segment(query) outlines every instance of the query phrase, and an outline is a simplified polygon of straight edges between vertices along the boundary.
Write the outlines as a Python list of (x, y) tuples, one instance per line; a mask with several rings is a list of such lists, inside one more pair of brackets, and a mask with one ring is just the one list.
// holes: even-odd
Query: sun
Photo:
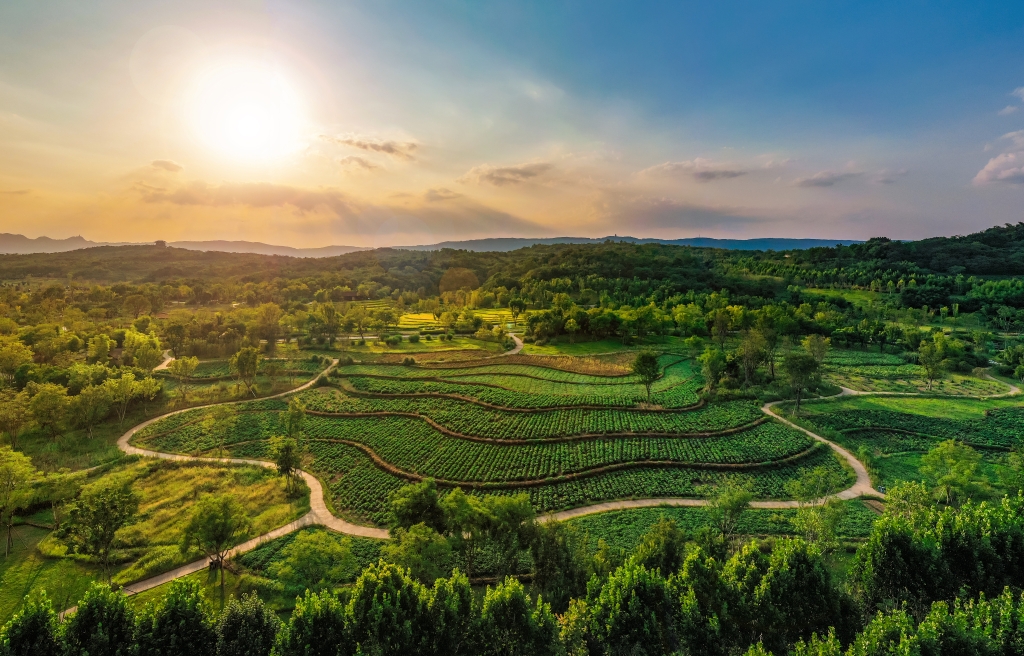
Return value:
[(303, 112), (299, 95), (278, 66), (258, 60), (228, 60), (204, 68), (196, 77), (186, 100), (187, 120), (197, 139), (206, 147), (224, 157), (241, 162), (267, 163), (279, 160), (301, 147)]

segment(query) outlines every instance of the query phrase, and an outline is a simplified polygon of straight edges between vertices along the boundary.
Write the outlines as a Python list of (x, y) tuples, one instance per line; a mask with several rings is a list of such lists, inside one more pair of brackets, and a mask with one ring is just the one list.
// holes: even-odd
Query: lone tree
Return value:
[(229, 363), (231, 369), (237, 380), (243, 384), (249, 393), (256, 397), (255, 384), (255, 380), (258, 373), (262, 357), (258, 349), (254, 347), (245, 347), (232, 356)]
[(60, 532), (74, 552), (92, 556), (99, 559), (106, 580), (110, 580), (109, 569), (112, 552), (116, 543), (118, 531), (134, 522), (140, 502), (139, 495), (131, 488), (132, 480), (125, 477), (101, 480), (84, 488), (78, 501), (71, 507), (67, 521)]
[(286, 477), (287, 491), (292, 494), (295, 488), (294, 484), (301, 462), (301, 458), (296, 440), (289, 437), (276, 437), (271, 440), (274, 458), (279, 474)]
[(224, 445), (226, 437), (232, 433), (237, 422), (237, 414), (231, 407), (222, 405), (212, 408), (201, 421), (201, 425), (204, 431), (214, 439), (218, 445), (218, 456), (223, 458), (224, 452)]
[(749, 487), (733, 482), (725, 482), (708, 501), (707, 510), (710, 519), (721, 535), (725, 544), (728, 545), (736, 530), (740, 517), (749, 508), (753, 495)]
[(29, 398), (27, 393), (23, 391), (17, 393), (12, 390), (2, 390), (0, 394), (0, 431), (6, 433), (13, 449), (17, 449), (17, 439), (24, 427), (29, 424), (32, 418), (29, 408)]
[(783, 372), (788, 380), (791, 387), (796, 396), (796, 406), (795, 411), (798, 415), (803, 392), (814, 382), (819, 371), (820, 364), (813, 356), (807, 353), (794, 352), (787, 354), (782, 364)]
[(632, 364), (632, 370), (634, 374), (638, 376), (646, 388), (647, 396), (647, 401), (650, 402), (651, 388), (653, 383), (660, 375), (660, 369), (657, 356), (653, 351), (645, 350), (637, 354)]
[(922, 342), (919, 349), (919, 364), (923, 367), (928, 383), (928, 390), (932, 390), (933, 381), (941, 377), (944, 365), (944, 355), (942, 345), (928, 342)]
[(227, 552), (233, 544), (248, 533), (251, 523), (243, 506), (231, 495), (206, 495), (200, 499), (183, 534), (181, 553), (186, 554), (195, 549), (205, 554), (210, 559), (212, 567), (220, 570), (220, 582), (222, 595), (224, 591), (224, 568)]

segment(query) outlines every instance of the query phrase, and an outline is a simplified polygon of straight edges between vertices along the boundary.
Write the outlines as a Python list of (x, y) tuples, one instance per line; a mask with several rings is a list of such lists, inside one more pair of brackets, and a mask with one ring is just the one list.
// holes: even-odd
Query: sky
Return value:
[(698, 2), (330, 0), (148, 1), (7, 0), (0, 4), (0, 232), (113, 241), (239, 239), (302, 247), (414, 245), (454, 239), (557, 236), (895, 238), (964, 234), (1024, 218), (1024, 2), (841, 1)]

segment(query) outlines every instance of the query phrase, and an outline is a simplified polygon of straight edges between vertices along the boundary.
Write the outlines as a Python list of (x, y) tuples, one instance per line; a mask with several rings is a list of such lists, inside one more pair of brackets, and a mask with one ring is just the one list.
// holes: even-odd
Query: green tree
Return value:
[(705, 380), (705, 389), (709, 392), (714, 392), (717, 388), (719, 382), (725, 371), (726, 365), (726, 360), (724, 355), (721, 350), (708, 347), (697, 359), (701, 364), (702, 370), (702, 374)]
[(446, 527), (446, 534), (452, 542), (455, 549), (461, 551), (465, 562), (466, 576), (472, 578), (476, 555), (486, 536), (487, 529), (492, 518), (486, 504), (480, 497), (467, 495), (459, 488), (455, 488), (440, 498), (439, 503), (444, 518), (443, 523)]
[(405, 568), (413, 578), (430, 586), (450, 569), (451, 561), (451, 546), (446, 538), (422, 522), (407, 529), (399, 527), (390, 532), (392, 539), (382, 548), (382, 559)]
[(94, 335), (88, 342), (87, 353), (87, 361), (94, 363), (107, 364), (112, 342), (108, 336), (104, 334)]
[(590, 573), (589, 536), (575, 525), (557, 521), (550, 521), (538, 524), (535, 536), (531, 542), (530, 547), (533, 563), (534, 587), (551, 605), (556, 612), (564, 612), (568, 607), (571, 598), (585, 596), (587, 583)]
[(436, 484), (433, 478), (427, 478), (419, 483), (405, 485), (391, 494), (390, 503), (389, 526), (393, 528), (403, 528), (408, 529), (417, 524), (422, 523), (437, 533), (446, 533), (448, 529), (445, 511), (441, 506)]
[(198, 581), (184, 578), (172, 581), (169, 592), (157, 606), (149, 606), (141, 617), (138, 626), (138, 641), (140, 654), (159, 656), (215, 656), (217, 644), (217, 635), (212, 614), (203, 597)]
[(736, 531), (739, 521), (743, 514), (750, 506), (753, 496), (749, 486), (729, 480), (723, 484), (709, 497), (706, 511), (713, 526), (717, 529), (726, 545), (730, 542)]
[(84, 477), (84, 472), (77, 472), (73, 473), (66, 469), (61, 469), (60, 471), (46, 475), (42, 482), (41, 496), (50, 502), (52, 511), (54, 528), (59, 531), (65, 517), (68, 504), (76, 498), (81, 488)]
[(980, 454), (969, 446), (954, 440), (946, 440), (937, 445), (921, 458), (920, 472), (930, 481), (935, 492), (946, 504), (959, 503), (981, 489), (976, 479), (980, 462)]
[(518, 580), (509, 577), (493, 589), (488, 587), (485, 593), (480, 616), (480, 638), (479, 653), (483, 655), (504, 656), (539, 656), (559, 654), (558, 623), (549, 606), (538, 597), (535, 603)]
[(15, 337), (0, 337), (0, 381), (6, 386), (13, 385), (15, 373), (22, 365), (31, 363), (34, 355), (32, 350)]
[(352, 653), (351, 643), (346, 627), (345, 610), (334, 593), (329, 591), (315, 593), (307, 590), (304, 595), (296, 600), (296, 605), (285, 628), (280, 633), (276, 649), (280, 656), (335, 656)]
[(821, 366), (827, 357), (831, 343), (830, 339), (817, 334), (811, 334), (804, 338), (801, 343), (806, 352), (814, 358)]
[(823, 553), (830, 553), (839, 547), (838, 532), (839, 524), (846, 511), (846, 505), (837, 498), (830, 496), (841, 489), (845, 483), (845, 475), (824, 467), (817, 467), (803, 473), (799, 478), (789, 481), (785, 487), (788, 494), (797, 500), (799, 505), (796, 514), (792, 520), (795, 529), (804, 536), (808, 543), (813, 544)]
[(931, 390), (935, 380), (941, 377), (944, 367), (944, 354), (941, 348), (934, 343), (935, 342), (922, 342), (918, 350), (918, 361), (924, 370), (926, 378), (928, 382), (928, 390)]
[(427, 615), (425, 611), (426, 589), (410, 577), (405, 569), (397, 565), (380, 562), (366, 568), (358, 578), (351, 592), (346, 609), (347, 626), (351, 642), (359, 646), (364, 654), (406, 654), (416, 653), (421, 637), (430, 629), (426, 624)]
[(246, 347), (241, 349), (231, 357), (229, 363), (231, 371), (238, 381), (244, 385), (248, 393), (255, 397), (256, 396), (255, 381), (262, 360), (262, 356), (257, 348), (253, 347)]
[(646, 350), (637, 353), (632, 363), (632, 371), (640, 380), (644, 384), (647, 394), (647, 401), (650, 402), (651, 390), (652, 384), (658, 379), (661, 374), (657, 354), (652, 351)]
[(107, 389), (111, 403), (118, 417), (119, 425), (123, 425), (124, 418), (128, 408), (133, 400), (137, 399), (139, 392), (139, 388), (134, 374), (130, 372), (125, 372), (118, 378), (112, 378), (104, 381), (104, 385)]
[(526, 302), (522, 299), (517, 297), (510, 299), (508, 306), (515, 326), (517, 324), (518, 317), (526, 310)]
[(187, 398), (187, 394), (193, 386), (193, 377), (200, 361), (195, 356), (177, 358), (168, 364), (167, 370), (177, 383), (179, 392), (183, 401)]
[(276, 559), (271, 569), (274, 576), (293, 589), (303, 589), (318, 590), (331, 589), (351, 579), (357, 573), (357, 565), (352, 549), (350, 538), (337, 539), (326, 531), (320, 530), (308, 530), (300, 532), (282, 551), (280, 559)]
[(527, 494), (524, 493), (512, 496), (490, 495), (484, 499), (487, 510), (487, 523), (484, 533), (493, 548), (499, 577), (515, 573), (518, 568), (521, 553), (531, 542), (536, 526), (536, 513)]
[(254, 594), (245, 595), (239, 600), (231, 598), (221, 615), (216, 627), (216, 656), (269, 656), (272, 652), (281, 623), (276, 614)]
[(576, 320), (570, 318), (565, 322), (564, 326), (564, 330), (569, 334), (570, 338), (570, 344), (574, 343), (574, 338), (575, 334), (579, 331), (580, 327)]
[(295, 484), (301, 464), (301, 458), (296, 440), (285, 437), (275, 437), (270, 440), (273, 456), (279, 475), (284, 476), (286, 480), (287, 489), (290, 494), (295, 492), (296, 488)]
[(596, 594), (588, 601), (592, 617), (590, 630), (595, 639), (611, 654), (670, 654), (676, 652), (680, 645), (676, 622), (676, 605), (666, 581), (657, 571), (649, 570), (639, 563), (631, 562), (614, 572)]
[(666, 577), (678, 570), (681, 566), (686, 553), (688, 538), (687, 534), (679, 528), (675, 521), (662, 517), (641, 538), (631, 557), (629, 562), (635, 562), (652, 571), (660, 571), (662, 575)]
[(132, 488), (132, 480), (124, 476), (102, 479), (83, 488), (78, 500), (69, 509), (68, 520), (59, 532), (73, 552), (89, 555), (99, 560), (105, 577), (109, 580), (109, 570), (112, 552), (117, 543), (118, 531), (134, 522), (138, 512), (140, 497)]
[(805, 390), (815, 384), (819, 375), (820, 365), (813, 355), (797, 352), (791, 352), (785, 356), (782, 365), (782, 369), (791, 388), (796, 396), (795, 414), (799, 414), (802, 396)]
[(49, 433), (54, 442), (61, 435), (67, 418), (70, 401), (67, 395), (67, 390), (63, 386), (53, 383), (44, 383), (40, 384), (32, 383), (28, 390), (30, 395), (29, 408), (37, 424)]
[(27, 599), (25, 605), (0, 631), (0, 654), (7, 656), (65, 656), (66, 650), (56, 614), (44, 591), (37, 600)]
[(90, 385), (83, 388), (78, 395), (71, 397), (70, 401), (72, 418), (75, 425), (86, 428), (90, 439), (93, 435), (93, 428), (109, 414), (111, 405), (108, 388), (101, 385)]
[(766, 344), (764, 338), (756, 331), (747, 331), (744, 334), (737, 351), (737, 354), (744, 373), (744, 386), (749, 386), (759, 365), (764, 361), (766, 348)]
[(135, 635), (135, 610), (123, 593), (112, 591), (108, 585), (93, 583), (78, 604), (77, 609), (64, 624), (63, 633), (69, 654), (79, 654), (91, 656), (133, 656), (137, 653)]
[(13, 449), (17, 449), (17, 441), (21, 432), (31, 421), (30, 400), (27, 392), (23, 391), (19, 392), (12, 390), (0, 390), (0, 431), (6, 434)]
[(220, 580), (222, 596), (224, 591), (224, 572), (226, 555), (230, 548), (248, 534), (251, 527), (251, 522), (243, 506), (235, 497), (228, 495), (206, 495), (200, 498), (193, 511), (189, 522), (184, 529), (180, 550), (185, 554), (193, 550), (197, 550), (209, 558), (212, 566), (220, 571)]
[(455, 570), (450, 578), (438, 578), (427, 595), (425, 624), (427, 628), (421, 640), (423, 654), (434, 656), (470, 656), (476, 654), (477, 615), (474, 605), (474, 593), (467, 576)]
[(32, 494), (31, 486), (39, 478), (40, 474), (34, 467), (30, 458), (21, 453), (6, 446), (0, 446), (0, 520), (6, 528), (5, 553), (5, 558), (8, 556), (13, 545), (12, 538), (13, 521), (15, 512), (31, 504)]
[(288, 401), (288, 408), (279, 413), (280, 421), (285, 430), (285, 434), (290, 438), (301, 441), (303, 435), (303, 431), (306, 415), (306, 405), (299, 396), (291, 396)]

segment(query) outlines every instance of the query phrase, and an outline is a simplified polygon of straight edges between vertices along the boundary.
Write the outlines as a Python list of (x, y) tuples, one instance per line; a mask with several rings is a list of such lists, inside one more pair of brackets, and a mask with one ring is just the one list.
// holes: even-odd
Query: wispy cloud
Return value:
[(195, 181), (170, 190), (137, 183), (136, 188), (145, 203), (168, 203), (176, 205), (218, 207), (239, 205), (257, 208), (290, 206), (302, 212), (310, 212), (323, 207), (338, 213), (351, 213), (353, 202), (340, 191), (332, 189), (306, 189), (292, 186), (267, 183), (229, 183), (218, 185), (211, 185), (204, 182)]
[(839, 183), (862, 176), (862, 172), (837, 172), (829, 170), (824, 170), (809, 176), (796, 179), (793, 183), (795, 186), (809, 188), (817, 188), (831, 187)]
[(446, 188), (431, 188), (423, 194), (424, 199), (430, 202), (434, 202), (452, 200), (463, 196)]
[(544, 176), (553, 169), (553, 165), (546, 162), (536, 162), (507, 166), (495, 166), (487, 164), (474, 167), (458, 179), (458, 182), (467, 182), (500, 186), (516, 185), (536, 180)]
[(684, 173), (689, 175), (699, 182), (708, 182), (739, 177), (748, 173), (746, 169), (731, 164), (717, 163), (711, 160), (703, 158), (697, 158), (693, 160), (665, 162), (640, 171), (639, 175), (669, 175)]
[[(987, 163), (976, 175), (973, 180), (973, 184), (980, 186), (999, 183), (1018, 185), (1024, 184), (1024, 129), (1004, 134), (1001, 138), (1002, 141), (1008, 142), (1009, 146), (1006, 151), (990, 159)], [(1015, 93), (1024, 92), (1024, 88), (1020, 88)]]
[(418, 143), (411, 141), (383, 140), (353, 135), (340, 136), (320, 135), (320, 138), (327, 142), (350, 147), (366, 151), (384, 154), (402, 160), (415, 160), (414, 154), (420, 148)]
[(892, 170), (883, 169), (879, 171), (873, 176), (872, 181), (879, 184), (893, 184), (899, 180), (897, 179), (904, 177), (910, 173), (907, 169), (903, 168), (904, 169)]
[(364, 158), (356, 156), (347, 156), (339, 159), (338, 163), (344, 168), (352, 170), (359, 170), (368, 171), (375, 170), (383, 168)]
[(1024, 87), (1017, 87), (1010, 95), (1016, 96), (1024, 100)]
[(1016, 113), (1019, 109), (1019, 107), (1012, 105), (1008, 105), (999, 111), (998, 114), (1000, 116), (1007, 116)]
[(180, 172), (183, 168), (182, 166), (170, 160), (163, 160), (159, 159), (151, 162), (151, 167), (174, 173)]

